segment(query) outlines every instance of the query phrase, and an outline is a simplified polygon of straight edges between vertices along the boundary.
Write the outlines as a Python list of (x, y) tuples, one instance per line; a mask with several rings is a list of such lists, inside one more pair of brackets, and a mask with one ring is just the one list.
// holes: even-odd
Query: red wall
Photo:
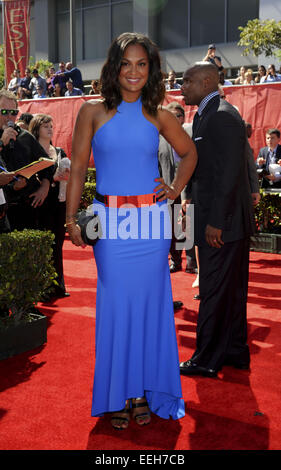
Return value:
[[(275, 127), (281, 129), (281, 114), (280, 110), (281, 100), (281, 83), (272, 83), (272, 84), (248, 86), (233, 86), (224, 88), (226, 98), (229, 102), (237, 107), (241, 115), (244, 120), (251, 123), (253, 128), (253, 134), (250, 140), (250, 144), (254, 151), (255, 158), (257, 157), (259, 149), (265, 145), (265, 131), (269, 128)], [(54, 136), (53, 141), (54, 145), (62, 147), (66, 152), (69, 157), (71, 157), (71, 146), (73, 130), (77, 114), (82, 104), (87, 100), (100, 97), (98, 96), (91, 96), (29, 100), (24, 100), (19, 103), (20, 112), (43, 113), (51, 115), (54, 121)], [(186, 113), (186, 122), (192, 122), (193, 116), (197, 110), (197, 106), (185, 106), (179, 89), (166, 94), (166, 98), (164, 104), (174, 100), (178, 101), (185, 107)]]

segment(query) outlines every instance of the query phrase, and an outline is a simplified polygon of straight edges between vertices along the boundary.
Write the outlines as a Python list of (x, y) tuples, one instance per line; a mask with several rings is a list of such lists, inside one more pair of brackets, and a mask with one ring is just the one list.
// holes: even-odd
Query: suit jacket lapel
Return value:
[(197, 112), (196, 115), (195, 113), (193, 124), (193, 134), (192, 132), (193, 140), (198, 134), (199, 136), (199, 131), (201, 126), (209, 112), (214, 106), (219, 106), (220, 97), (219, 96), (215, 96), (208, 102), (201, 115), (200, 117)]

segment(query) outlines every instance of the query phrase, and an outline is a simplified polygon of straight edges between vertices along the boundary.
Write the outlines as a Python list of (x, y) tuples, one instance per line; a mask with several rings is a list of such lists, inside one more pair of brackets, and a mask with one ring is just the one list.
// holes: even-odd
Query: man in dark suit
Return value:
[(249, 251), (249, 236), (253, 233), (254, 227), (253, 209), (245, 151), (246, 139), (245, 126), (237, 110), (225, 100), (220, 99), (218, 88), (219, 77), (217, 69), (212, 63), (200, 62), (187, 70), (183, 77), (182, 94), (187, 105), (197, 105), (198, 109), (193, 122), (193, 139), (196, 145), (198, 156), (198, 164), (192, 179), (192, 199), (195, 206), (195, 243), (199, 248), (200, 281), (199, 285), (200, 303), (197, 327), (196, 349), (191, 359), (180, 364), (181, 374), (214, 377), (225, 364), (244, 369), (249, 368), (250, 358), (247, 342), (247, 329), (246, 310), (248, 283)]
[[(266, 142), (267, 146), (260, 149), (259, 154), (257, 158), (257, 170), (263, 170), (262, 177), (261, 188), (281, 188), (281, 145), (279, 144), (280, 138), (280, 130), (272, 128), (274, 129), (269, 129), (266, 133)], [(276, 165), (274, 173), (270, 165)]]

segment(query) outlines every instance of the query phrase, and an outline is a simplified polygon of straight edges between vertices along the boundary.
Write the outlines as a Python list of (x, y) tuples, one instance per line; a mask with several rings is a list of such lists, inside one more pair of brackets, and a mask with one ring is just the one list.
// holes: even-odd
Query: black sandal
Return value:
[[(137, 424), (141, 426), (147, 425), (149, 424), (151, 420), (150, 418), (151, 416), (149, 410), (147, 411), (142, 413), (138, 413), (132, 416)], [(139, 408), (143, 408), (147, 407), (148, 409), (148, 404), (146, 399), (144, 398), (146, 397), (141, 397), (143, 398), (138, 398), (132, 399), (132, 408), (134, 409)], [(149, 421), (147, 422), (141, 422), (145, 417), (149, 417)], [(141, 400), (143, 401), (140, 402), (140, 400)], [(139, 402), (138, 404), (137, 401), (139, 401)]]
[[(128, 428), (129, 420), (130, 420), (129, 416), (130, 410), (130, 405), (129, 400), (126, 400), (126, 406), (121, 410), (115, 413), (121, 413), (129, 415), (127, 416), (129, 417), (119, 416), (120, 415), (112, 416), (111, 419), (111, 423), (113, 428), (117, 430), (124, 430)], [(115, 424), (114, 426), (113, 421), (114, 420), (115, 420), (120, 422), (120, 425)], [(127, 427), (122, 425), (126, 423), (127, 423)]]

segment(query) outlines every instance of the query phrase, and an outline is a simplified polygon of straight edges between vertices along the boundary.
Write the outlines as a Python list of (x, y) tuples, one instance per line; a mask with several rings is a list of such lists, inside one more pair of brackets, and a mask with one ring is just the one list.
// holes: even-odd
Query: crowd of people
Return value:
[[(58, 71), (52, 66), (45, 71), (45, 78), (40, 75), (37, 68), (30, 69), (29, 67), (25, 68), (25, 77), (20, 77), (20, 71), (15, 69), (12, 77), (8, 85), (7, 89), (15, 94), (18, 99), (34, 99), (70, 96), (93, 95), (100, 94), (99, 83), (98, 79), (91, 80), (90, 89), (86, 89), (83, 83), (81, 71), (70, 62), (65, 63), (60, 61)], [(278, 74), (274, 64), (269, 65), (266, 70), (265, 65), (260, 65), (256, 73), (251, 69), (241, 65), (237, 78), (229, 80), (225, 78), (225, 70), (222, 64), (221, 57), (216, 55), (216, 48), (215, 44), (210, 44), (207, 52), (203, 60), (214, 64), (218, 68), (221, 86), (244, 85), (254, 85), (258, 83), (269, 83), (281, 81), (281, 66)], [(176, 73), (173, 69), (166, 75), (165, 84), (166, 90), (180, 89), (181, 85), (176, 79)]]
[[(265, 83), (280, 82), (281, 80), (281, 65), (279, 72), (277, 72), (274, 64), (269, 64), (266, 70), (264, 65), (259, 65), (257, 72), (254, 72), (253, 69), (242, 66), (240, 67), (237, 78), (231, 79), (225, 79), (225, 69), (222, 63), (221, 57), (216, 55), (216, 48), (215, 44), (210, 44), (208, 47), (208, 51), (202, 61), (207, 61), (213, 64), (217, 67), (219, 73), (220, 83), (222, 86), (245, 85), (252, 85)], [(176, 89), (180, 89), (180, 85), (176, 79), (176, 72), (172, 69), (168, 74), (166, 82), (166, 90)]]
[(86, 93), (90, 95), (97, 94), (99, 93), (98, 86), (100, 81), (96, 80), (92, 80), (90, 90), (86, 92), (83, 82), (81, 71), (70, 62), (60, 62), (57, 72), (53, 66), (45, 71), (45, 77), (41, 76), (37, 68), (30, 69), (29, 67), (25, 68), (25, 77), (20, 77), (20, 70), (14, 69), (13, 76), (8, 84), (7, 89), (16, 95), (17, 99), (34, 99), (58, 97), (69, 96), (78, 96), (83, 95)]

